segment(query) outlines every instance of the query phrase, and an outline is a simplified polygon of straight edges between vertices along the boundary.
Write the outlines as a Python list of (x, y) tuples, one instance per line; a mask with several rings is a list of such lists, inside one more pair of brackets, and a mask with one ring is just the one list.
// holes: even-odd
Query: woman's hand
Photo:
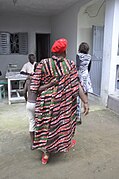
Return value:
[(83, 104), (84, 112), (83, 111), (84, 115), (87, 115), (89, 112), (89, 104), (87, 103), (85, 103)]
[(89, 108), (88, 99), (88, 95), (85, 94), (80, 84), (79, 85), (79, 95), (83, 103), (84, 113), (84, 115), (87, 115), (89, 112)]
[(51, 87), (52, 86), (58, 83), (59, 82), (55, 79), (57, 78), (53, 79), (50, 83)]
[(50, 87), (57, 84), (58, 82), (58, 80), (56, 78), (54, 79), (49, 83), (49, 87)]

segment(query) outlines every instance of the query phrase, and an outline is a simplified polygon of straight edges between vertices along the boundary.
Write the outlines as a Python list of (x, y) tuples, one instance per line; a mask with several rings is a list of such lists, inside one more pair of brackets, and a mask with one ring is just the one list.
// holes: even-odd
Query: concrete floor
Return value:
[(94, 105), (94, 104), (90, 106), (90, 112), (87, 117), (83, 117), (83, 124), (77, 127), (75, 137), (77, 141), (77, 145), (68, 153), (56, 154), (51, 156), (49, 163), (45, 167), (41, 163), (41, 153), (38, 151), (30, 151), (30, 140), (28, 130), (28, 122), (25, 107), (25, 103), (23, 103), (8, 105), (6, 101), (3, 102), (0, 102), (0, 179), (119, 179), (119, 116), (101, 106)]

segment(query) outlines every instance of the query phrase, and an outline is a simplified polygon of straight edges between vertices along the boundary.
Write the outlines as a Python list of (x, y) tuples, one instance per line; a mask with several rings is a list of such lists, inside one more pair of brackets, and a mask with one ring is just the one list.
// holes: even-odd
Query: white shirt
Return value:
[(28, 62), (24, 64), (21, 70), (21, 71), (29, 73), (33, 73), (34, 71), (34, 66), (36, 62), (35, 61), (32, 65), (30, 62)]

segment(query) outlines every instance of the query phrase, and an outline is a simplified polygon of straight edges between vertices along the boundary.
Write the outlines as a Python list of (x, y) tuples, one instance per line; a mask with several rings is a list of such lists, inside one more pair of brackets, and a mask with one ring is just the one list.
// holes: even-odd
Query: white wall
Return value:
[(119, 64), (118, 58), (117, 55), (118, 44), (119, 30), (119, 22), (118, 24), (119, 16), (119, 1), (117, 0), (106, 0), (106, 6), (105, 23), (105, 30), (104, 35), (105, 33), (104, 40), (104, 46), (103, 61), (102, 76), (103, 74), (102, 83), (102, 93), (101, 95), (103, 100), (106, 105), (107, 101), (107, 98), (109, 94), (114, 94), (116, 89), (115, 90), (116, 72), (116, 67), (117, 63)]
[(68, 42), (68, 52), (67, 56), (71, 59), (75, 60), (77, 48), (77, 20), (79, 9), (82, 6), (90, 0), (84, 0), (81, 2), (79, 2), (75, 4), (75, 5), (68, 9), (56, 16), (52, 18), (52, 43), (57, 39), (62, 37), (67, 38)]
[[(106, 0), (96, 17), (90, 17), (88, 16), (90, 15), (94, 16), (99, 8), (98, 4), (99, 5), (101, 1), (97, 1), (97, 3), (95, 0), (88, 3), (80, 9), (78, 17), (78, 22), (77, 47), (78, 49), (78, 45), (83, 41), (86, 41), (90, 46), (92, 52), (92, 25), (99, 26), (103, 26), (104, 24), (104, 38), (103, 57), (102, 72), (101, 91), (101, 98), (102, 102), (106, 105), (107, 103), (107, 99), (109, 94), (118, 94), (119, 96), (119, 91), (116, 92), (115, 84), (116, 80), (116, 65), (119, 64), (119, 56), (117, 56), (118, 45), (119, 33), (119, 25), (118, 21), (119, 17), (119, 0)], [(88, 10), (89, 15), (86, 12)]]
[[(84, 41), (88, 43), (90, 47), (90, 52), (92, 52), (92, 25), (99, 26), (104, 26), (105, 7), (105, 5), (104, 3), (99, 12), (100, 13), (97, 13), (100, 6), (102, 2), (103, 1), (97, 1), (97, 2), (93, 0), (93, 1), (90, 2), (83, 6), (80, 10), (78, 16), (78, 22), (77, 39), (77, 49), (78, 51), (78, 47), (80, 43)], [(96, 16), (94, 17), (89, 17), (91, 16)]]
[[(35, 53), (36, 51), (35, 33), (51, 33), (51, 27), (50, 18), (46, 17), (36, 16), (15, 15), (0, 15), (0, 31), (6, 31), (11, 33), (20, 32), (28, 32), (28, 53)], [(20, 69), (24, 63), (28, 61), (27, 56), (28, 55), (0, 55), (0, 70), (2, 71), (3, 75), (1, 78), (3, 78), (7, 69), (8, 64), (13, 63), (17, 64)]]

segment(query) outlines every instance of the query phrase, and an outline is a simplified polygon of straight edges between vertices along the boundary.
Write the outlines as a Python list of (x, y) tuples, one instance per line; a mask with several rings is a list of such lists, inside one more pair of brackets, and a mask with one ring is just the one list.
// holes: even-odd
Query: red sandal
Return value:
[(76, 144), (76, 140), (72, 139), (71, 142), (71, 146), (69, 147), (73, 148)]
[(49, 156), (48, 158), (43, 158), (45, 157), (43, 152), (42, 155), (42, 164), (44, 165), (48, 163)]

